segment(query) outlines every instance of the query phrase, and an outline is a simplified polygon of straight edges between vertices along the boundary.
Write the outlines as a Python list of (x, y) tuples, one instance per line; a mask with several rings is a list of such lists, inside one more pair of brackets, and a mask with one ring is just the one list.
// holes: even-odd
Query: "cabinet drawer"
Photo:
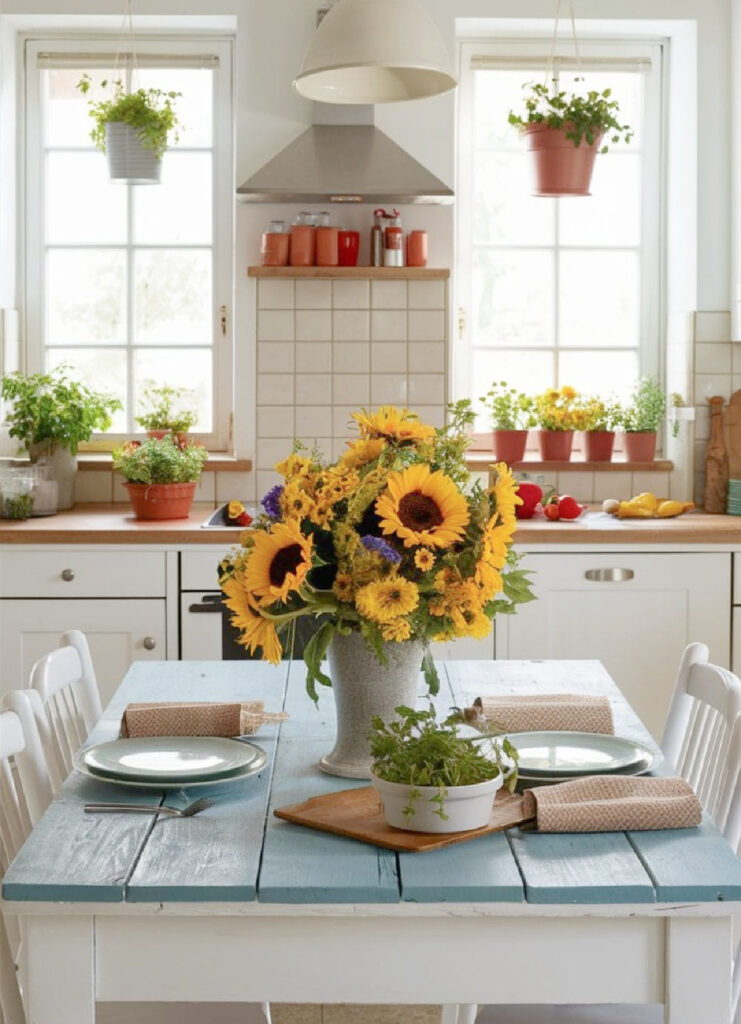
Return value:
[(230, 549), (224, 546), (210, 546), (196, 551), (184, 549), (181, 553), (181, 590), (194, 591), (212, 591), (218, 589), (218, 565)]
[(25, 550), (21, 549), (0, 553), (0, 597), (58, 597), (165, 597), (165, 553), (160, 551), (133, 551)]

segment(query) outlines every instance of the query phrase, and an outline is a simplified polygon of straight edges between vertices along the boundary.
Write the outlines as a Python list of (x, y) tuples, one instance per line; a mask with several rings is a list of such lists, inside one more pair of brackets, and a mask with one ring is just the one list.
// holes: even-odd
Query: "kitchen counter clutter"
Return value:
[[(53, 516), (18, 522), (6, 521), (0, 522), (0, 544), (154, 544), (161, 545), (222, 544), (226, 547), (239, 541), (241, 528), (203, 529), (202, 525), (214, 510), (209, 504), (194, 505), (189, 516), (182, 520), (146, 521), (134, 519), (128, 504), (101, 504), (77, 505), (74, 509)], [(518, 521), (515, 543), (524, 546), (548, 544), (610, 545), (615, 544), (712, 544), (728, 549), (741, 548), (741, 521), (733, 516), (709, 514), (696, 510), (675, 519), (657, 520), (617, 520), (594, 507), (574, 521), (549, 522), (542, 518)]]

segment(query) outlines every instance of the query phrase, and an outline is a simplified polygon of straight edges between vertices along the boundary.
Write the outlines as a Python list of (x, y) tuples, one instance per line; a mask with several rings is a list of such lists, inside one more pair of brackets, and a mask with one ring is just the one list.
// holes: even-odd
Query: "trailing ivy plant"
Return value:
[(641, 432), (652, 433), (657, 431), (663, 420), (666, 412), (667, 402), (665, 394), (656, 381), (650, 377), (642, 377), (635, 383), (630, 402), (624, 411), (623, 420), (623, 426), (626, 432)]
[(198, 481), (208, 457), (207, 449), (201, 444), (180, 445), (174, 435), (167, 435), (161, 439), (150, 438), (143, 442), (129, 441), (113, 452), (113, 467), (122, 473), (128, 483), (154, 484), (181, 483)]
[(5, 376), (0, 385), (1, 397), (11, 404), (4, 413), (11, 437), (17, 438), (28, 447), (46, 442), (51, 450), (57, 446), (67, 446), (74, 455), (81, 441), (88, 441), (94, 431), (105, 431), (111, 424), (111, 414), (122, 408), (121, 402), (112, 396), (94, 391), (81, 382), (72, 379), (68, 376), (69, 366), (60, 366), (46, 374), (41, 373), (25, 375), (18, 371)]
[[(565, 129), (566, 137), (572, 140), (576, 148), (584, 140), (590, 146), (602, 135), (606, 136), (610, 143), (629, 142), (633, 135), (632, 129), (618, 120), (619, 106), (617, 100), (611, 98), (611, 92), (609, 88), (602, 91), (590, 90), (583, 94), (562, 91), (552, 92), (543, 83), (525, 83), (522, 88), (530, 90), (525, 99), (525, 113), (509, 112), (509, 123), (522, 129), (533, 124), (542, 124), (555, 129)], [(608, 151), (608, 145), (604, 144), (600, 150), (601, 154)], [(582, 82), (584, 78), (576, 78), (574, 82)]]
[[(120, 79), (112, 82), (113, 94), (111, 98), (89, 102), (89, 115), (95, 121), (89, 137), (104, 154), (106, 150), (106, 123), (124, 123), (133, 128), (143, 147), (153, 150), (158, 158), (162, 157), (170, 141), (178, 142), (177, 128), (180, 124), (173, 103), (182, 93), (155, 89), (139, 89), (127, 94)], [(92, 83), (89, 75), (85, 74), (76, 86), (84, 96), (88, 93)], [(108, 87), (108, 79), (101, 82), (103, 88)]]
[[(372, 771), (380, 780), (412, 786), (408, 807), (404, 809), (405, 818), (414, 815), (414, 803), (420, 794), (416, 787), (429, 786), (439, 787), (435, 813), (445, 821), (444, 799), (448, 787), (473, 785), (503, 776), (508, 789), (513, 792), (517, 779), (517, 752), (506, 737), (495, 738), (485, 733), (473, 737), (459, 735), (460, 713), (455, 713), (438, 724), (434, 707), (424, 710), (417, 710), (401, 705), (394, 710), (399, 719), (386, 723), (379, 716), (374, 716), (369, 737), (373, 761)], [(489, 753), (485, 755), (478, 745), (486, 740)]]

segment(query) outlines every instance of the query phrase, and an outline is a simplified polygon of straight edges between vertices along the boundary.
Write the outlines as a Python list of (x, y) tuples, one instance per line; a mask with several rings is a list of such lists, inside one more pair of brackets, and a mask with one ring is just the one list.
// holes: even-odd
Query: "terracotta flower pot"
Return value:
[(625, 434), (625, 441), (627, 457), (628, 461), (643, 462), (649, 462), (653, 461), (655, 457), (657, 438), (656, 432), (629, 432)]
[(541, 457), (544, 461), (570, 461), (574, 431), (558, 431), (540, 430), (538, 434)]
[(188, 442), (187, 433), (183, 432), (176, 432), (164, 429), (153, 429), (151, 430), (147, 430), (147, 437), (151, 439), (162, 440), (163, 438), (172, 434), (176, 439), (179, 447), (184, 448)]
[(534, 156), (536, 179), (535, 195), (544, 196), (575, 195), (588, 196), (594, 164), (602, 139), (602, 132), (589, 145), (584, 138), (577, 147), (572, 139), (567, 138), (565, 128), (553, 128), (541, 123), (527, 124), (523, 129), (526, 138), (528, 151)]
[(160, 484), (125, 483), (124, 485), (128, 491), (132, 506), (136, 517), (142, 519), (180, 519), (188, 517), (195, 493), (196, 482)]
[(493, 430), (493, 449), (497, 461), (503, 461), (510, 465), (523, 460), (528, 436), (528, 430)]
[(585, 434), (585, 457), (587, 461), (610, 462), (612, 457), (615, 435), (614, 431), (587, 431)]

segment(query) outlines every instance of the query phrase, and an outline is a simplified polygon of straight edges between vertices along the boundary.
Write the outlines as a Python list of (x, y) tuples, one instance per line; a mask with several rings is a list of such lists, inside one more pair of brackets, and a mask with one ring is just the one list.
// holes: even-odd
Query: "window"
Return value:
[(530, 393), (567, 383), (584, 392), (625, 395), (639, 373), (660, 373), (661, 297), (660, 195), (662, 130), (660, 110), (661, 50), (659, 45), (581, 45), (581, 69), (573, 57), (557, 56), (553, 66), (561, 89), (571, 89), (578, 74), (585, 80), (578, 88), (611, 89), (620, 106), (620, 118), (636, 130), (631, 145), (618, 144), (596, 160), (591, 197), (534, 198), (527, 155), (516, 130), (507, 121), (508, 111), (522, 107), (523, 83), (543, 80), (549, 44), (462, 43), (458, 195), (459, 201), (457, 280), (461, 333), (457, 366), (458, 392), (477, 398), (491, 381), (504, 379)]
[[(231, 403), (231, 348), (228, 330), (232, 285), (231, 48), (229, 42), (149, 40), (138, 49), (135, 69), (130, 60), (117, 66), (115, 49), (105, 42), (51, 39), (27, 42), (26, 259), (26, 313), (27, 365), (30, 370), (69, 364), (86, 383), (119, 396), (124, 407), (111, 428), (114, 436), (136, 432), (142, 386), (152, 380), (190, 389), (198, 415), (194, 430), (214, 451), (228, 447)], [(108, 94), (101, 82), (120, 78), (127, 90), (140, 87), (179, 91), (180, 139), (163, 157), (161, 185), (139, 186), (110, 183), (105, 158), (91, 143), (87, 100), (75, 86), (85, 72), (94, 82), (89, 94), (96, 99)]]

